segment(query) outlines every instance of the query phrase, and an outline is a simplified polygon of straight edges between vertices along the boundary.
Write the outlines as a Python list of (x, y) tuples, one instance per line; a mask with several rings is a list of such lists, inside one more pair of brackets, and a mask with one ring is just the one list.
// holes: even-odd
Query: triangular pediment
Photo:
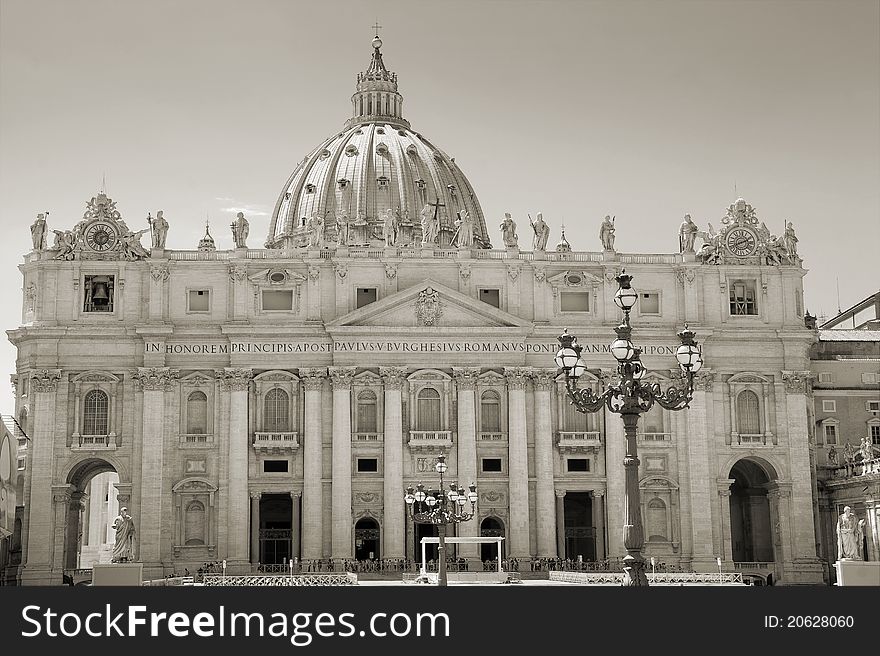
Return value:
[(397, 292), (381, 300), (351, 312), (328, 324), (327, 329), (340, 327), (369, 326), (401, 328), (512, 328), (525, 329), (533, 327), (530, 322), (503, 311), (475, 298), (470, 297), (433, 280), (427, 279), (406, 289)]

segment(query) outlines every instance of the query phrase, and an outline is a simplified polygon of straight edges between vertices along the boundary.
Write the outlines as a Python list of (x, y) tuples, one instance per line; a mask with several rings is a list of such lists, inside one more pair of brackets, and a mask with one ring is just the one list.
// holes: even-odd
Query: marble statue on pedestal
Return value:
[(518, 237), (516, 231), (516, 224), (509, 213), (505, 213), (504, 219), (500, 225), (500, 228), (502, 232), (503, 242), (506, 248), (518, 248)]
[(599, 238), (605, 251), (614, 251), (615, 229), (614, 222), (615, 218), (608, 215), (606, 215), (600, 227)]
[(842, 560), (846, 559), (861, 560), (861, 551), (860, 547), (861, 541), (860, 528), (857, 516), (853, 513), (850, 506), (845, 506), (844, 511), (839, 517), (836, 528), (838, 551), (838, 559)]
[(46, 249), (46, 241), (47, 225), (45, 217), (45, 213), (40, 213), (31, 227), (31, 231), (34, 251), (41, 251)]
[(140, 237), (144, 234), (149, 231), (149, 228), (136, 232), (128, 231), (120, 236), (122, 249), (121, 252), (124, 258), (131, 260), (141, 259), (150, 257), (150, 253), (145, 250), (140, 241)]
[(787, 222), (784, 233), (781, 239), (789, 260), (791, 264), (796, 264), (798, 256), (797, 251), (797, 245), (798, 239), (795, 233), (792, 222)]
[(152, 248), (164, 249), (169, 226), (168, 222), (164, 218), (163, 213), (160, 209), (157, 213), (155, 220), (148, 214), (147, 220), (151, 230), (151, 234)]
[(685, 214), (684, 219), (680, 226), (679, 236), (680, 248), (680, 253), (694, 253), (694, 242), (698, 232), (698, 228), (691, 218), (691, 214)]
[(382, 215), (383, 227), (383, 238), (387, 247), (392, 247), (396, 245), (399, 231), (399, 209), (393, 212), (390, 208), (383, 211)]
[(350, 238), (350, 223), (349, 218), (346, 212), (342, 212), (336, 216), (337, 246), (348, 246)]
[(120, 508), (120, 515), (116, 517), (111, 527), (116, 530), (115, 539), (115, 543), (112, 551), (111, 562), (116, 563), (132, 562), (134, 558), (133, 546), (135, 530), (132, 516), (128, 512), (126, 507)]
[(238, 212), (235, 222), (231, 224), (233, 239), (236, 248), (247, 248), (246, 241), (249, 231), (249, 224), (242, 212)]
[[(537, 212), (537, 219), (531, 223), (534, 232), (533, 245), (533, 251), (545, 251), (547, 242), (548, 242), (550, 231), (549, 225), (543, 220), (542, 212)], [(529, 214), (530, 222), (531, 218)]]
[[(316, 212), (312, 216), (307, 223), (307, 227), (309, 231), (309, 248), (323, 249), (325, 245), (325, 238), (324, 229), (325, 227), (324, 218), (321, 214)], [(349, 222), (346, 220), (341, 221), (347, 226)]]
[(439, 234), (439, 219), (436, 217), (434, 209), (431, 204), (427, 203), (423, 208), (420, 213), (422, 232), (422, 245), (432, 244), (436, 242)]
[(466, 248), (473, 245), (473, 221), (468, 211), (465, 209), (458, 213), (458, 217), (454, 223), (456, 229), (451, 242), (460, 248)]

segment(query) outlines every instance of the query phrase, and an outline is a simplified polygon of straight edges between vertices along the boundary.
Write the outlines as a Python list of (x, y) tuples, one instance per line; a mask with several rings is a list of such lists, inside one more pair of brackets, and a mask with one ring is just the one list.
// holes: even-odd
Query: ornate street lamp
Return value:
[[(445, 541), (448, 525), (460, 523), (472, 519), (475, 514), (475, 505), (478, 497), (475, 484), (471, 484), (467, 492), (454, 482), (445, 487), (443, 477), (448, 468), (444, 456), (441, 452), (435, 465), (435, 471), (441, 476), (438, 490), (426, 489), (421, 482), (415, 489), (411, 486), (407, 488), (404, 500), (407, 505), (410, 518), (417, 524), (437, 525), (439, 538), (438, 556), (439, 560), (438, 585), (447, 587)], [(466, 503), (470, 503), (470, 512), (465, 509)]]
[(632, 278), (624, 270), (616, 277), (619, 287), (613, 300), (624, 312), (624, 322), (614, 329), (617, 336), (609, 348), (618, 362), (618, 380), (597, 395), (590, 389), (578, 388), (577, 382), (588, 366), (581, 357), (582, 347), (577, 344), (577, 337), (568, 334), (567, 328), (559, 338), (560, 348), (553, 361), (566, 373), (566, 387), (570, 401), (578, 411), (583, 413), (600, 411), (603, 407), (622, 416), (626, 436), (625, 475), (625, 497), (624, 546), (627, 552), (624, 561), (624, 586), (647, 586), (648, 582), (645, 572), (645, 562), (641, 553), (644, 543), (640, 504), (637, 446), (637, 426), (640, 415), (650, 410), (655, 403), (669, 410), (682, 410), (688, 407), (693, 396), (695, 375), (703, 365), (701, 349), (694, 340), (695, 333), (686, 326), (678, 335), (681, 342), (675, 355), (682, 372), (682, 379), (663, 392), (659, 383), (642, 383), (647, 370), (640, 361), (641, 349), (633, 345), (629, 313), (639, 297), (630, 285)]

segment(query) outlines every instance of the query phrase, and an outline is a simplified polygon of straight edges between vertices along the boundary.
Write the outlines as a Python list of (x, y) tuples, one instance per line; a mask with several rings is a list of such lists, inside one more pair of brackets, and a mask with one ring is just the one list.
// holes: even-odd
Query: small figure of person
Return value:
[(169, 226), (168, 222), (164, 218), (162, 209), (157, 214), (155, 220), (148, 214), (147, 220), (151, 230), (151, 236), (152, 248), (160, 249), (164, 249), (167, 234)]
[(838, 456), (836, 451), (833, 445), (830, 445), (828, 450), (827, 457), (829, 464), (834, 465), (838, 465)]
[(247, 220), (244, 216), (243, 212), (238, 212), (236, 218), (235, 222), (231, 224), (233, 239), (236, 248), (247, 248), (246, 242), (249, 232), (249, 224)]
[(550, 231), (549, 225), (544, 221), (542, 212), (537, 212), (537, 219), (531, 223), (534, 232), (533, 245), (533, 251), (545, 251), (547, 242), (548, 242)]
[(135, 531), (133, 519), (126, 507), (122, 507), (119, 514), (114, 521), (111, 527), (116, 531), (115, 536), (115, 543), (112, 551), (111, 562), (116, 563), (130, 562), (134, 560), (133, 549), (133, 544)]
[(47, 232), (46, 213), (39, 213), (36, 219), (30, 228), (32, 237), (34, 251), (42, 251), (46, 249), (46, 234)]
[(516, 231), (516, 224), (512, 218), (510, 213), (505, 213), (504, 218), (500, 226), (502, 232), (503, 242), (506, 248), (514, 248), (518, 247), (518, 237)]
[(846, 464), (850, 464), (854, 462), (855, 456), (855, 451), (851, 443), (847, 441), (844, 446), (843, 453), (844, 451), (844, 461)]
[(614, 221), (616, 217), (611, 217), (610, 215), (606, 215), (601, 224), (599, 234), (599, 238), (604, 251), (614, 251), (615, 230)]
[(691, 218), (691, 214), (685, 214), (684, 219), (680, 226), (679, 237), (681, 253), (694, 253), (694, 242), (698, 232), (698, 228)]

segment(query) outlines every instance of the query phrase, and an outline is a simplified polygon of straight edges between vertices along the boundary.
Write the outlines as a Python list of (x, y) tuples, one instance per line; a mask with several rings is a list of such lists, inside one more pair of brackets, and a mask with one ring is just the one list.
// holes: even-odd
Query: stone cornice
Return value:
[(179, 370), (166, 367), (140, 367), (132, 372), (132, 376), (136, 383), (138, 388), (144, 391), (166, 391), (172, 389), (174, 383), (179, 379)]

